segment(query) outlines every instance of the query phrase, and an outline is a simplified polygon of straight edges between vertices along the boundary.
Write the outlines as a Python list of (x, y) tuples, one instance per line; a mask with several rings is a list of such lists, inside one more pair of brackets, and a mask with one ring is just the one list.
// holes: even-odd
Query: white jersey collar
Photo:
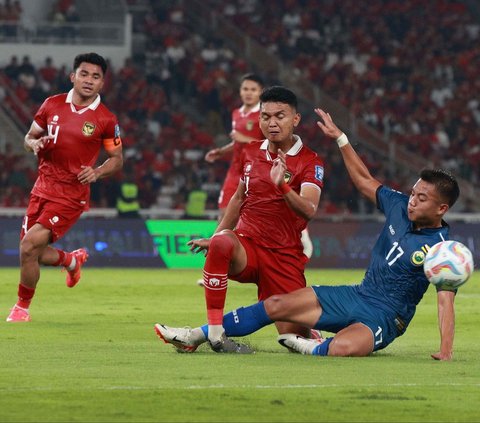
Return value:
[(243, 105), (239, 108), (239, 112), (242, 117), (244, 117), (252, 113), (258, 112), (260, 109), (260, 102), (259, 102), (250, 110), (246, 113), (244, 112), (245, 108), (245, 105)]
[[(285, 153), (290, 156), (295, 156), (299, 153), (303, 146), (303, 142), (299, 136), (294, 134), (293, 136), (296, 141), (292, 147)], [(260, 148), (262, 150), (266, 150), (267, 159), (271, 161), (272, 160), (270, 154), (268, 150), (269, 140), (265, 139), (261, 145)]]
[(88, 109), (92, 110), (96, 110), (96, 109), (99, 105), (101, 102), (101, 97), (98, 93), (96, 99), (89, 105), (79, 110), (77, 110), (72, 101), (73, 97), (73, 92), (74, 92), (73, 88), (67, 93), (66, 103), (69, 103), (71, 107), (72, 112), (76, 113), (81, 114), (88, 110)]

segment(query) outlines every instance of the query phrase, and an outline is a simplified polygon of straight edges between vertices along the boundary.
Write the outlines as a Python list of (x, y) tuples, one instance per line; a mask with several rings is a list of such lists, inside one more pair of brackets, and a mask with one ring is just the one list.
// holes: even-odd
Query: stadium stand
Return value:
[[(134, 52), (121, 67), (113, 68), (104, 90), (103, 100), (117, 113), (121, 126), (128, 167), (133, 169), (139, 189), (141, 208), (158, 207), (184, 210), (190, 188), (200, 186), (208, 195), (206, 209), (215, 209), (217, 194), (226, 170), (227, 162), (209, 165), (203, 161), (204, 153), (214, 145), (226, 144), (231, 110), (238, 105), (237, 82), (244, 72), (253, 70), (263, 75), (268, 83), (291, 82), (295, 90), (300, 80), (310, 81), (349, 110), (347, 116), (362, 122), (382, 137), (396, 153), (403, 150), (455, 171), (473, 184), (478, 184), (480, 106), (478, 100), (478, 26), (462, 2), (451, 1), (421, 2), (424, 20), (418, 18), (418, 2), (410, 0), (401, 3), (388, 0), (325, 2), (320, 11), (313, 0), (278, 0), (275, 9), (258, 0), (222, 2), (215, 0), (183, 2), (146, 0), (128, 0), (126, 5), (133, 17)], [(28, 125), (35, 110), (46, 96), (69, 89), (67, 67), (47, 57), (40, 63), (30, 63), (29, 57), (1, 57), (0, 94), (4, 99), (3, 111), (20, 126)], [(315, 126), (310, 102), (301, 105), (304, 118), (299, 135), (325, 159), (327, 180), (320, 207), (323, 213), (345, 214), (371, 211), (353, 189), (333, 144), (324, 142)], [(3, 144), (0, 205), (23, 204), (34, 176), (26, 161), (19, 161), (16, 173), (27, 175), (27, 182), (12, 176), (5, 165), (12, 148)], [(363, 145), (358, 148), (377, 176), (400, 190), (411, 184), (412, 172), (392, 162), (392, 157)], [(198, 19), (206, 11), (217, 20), (233, 24), (242, 41), (255, 40), (265, 53), (263, 60), (248, 62), (248, 44), (241, 55), (227, 26), (217, 26), (213, 32), (209, 20)], [(102, 181), (92, 188), (92, 206), (114, 208), (118, 179)], [(51, 16), (68, 11), (76, 2), (60, 1), (53, 5)], [(75, 22), (81, 22), (84, 10), (88, 10), (88, 2), (75, 9)], [(284, 68), (290, 70), (287, 82), (282, 78)], [(471, 205), (467, 202), (461, 207), (468, 212)]]

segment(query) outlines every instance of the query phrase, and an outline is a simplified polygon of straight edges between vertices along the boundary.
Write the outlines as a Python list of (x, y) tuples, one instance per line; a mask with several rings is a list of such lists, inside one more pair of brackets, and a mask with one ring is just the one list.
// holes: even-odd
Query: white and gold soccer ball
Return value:
[(453, 290), (467, 282), (474, 269), (473, 257), (471, 251), (463, 244), (457, 241), (450, 240), (439, 242), (430, 248), (425, 258), (424, 265), (424, 271), (426, 276), (430, 283), (441, 288)]

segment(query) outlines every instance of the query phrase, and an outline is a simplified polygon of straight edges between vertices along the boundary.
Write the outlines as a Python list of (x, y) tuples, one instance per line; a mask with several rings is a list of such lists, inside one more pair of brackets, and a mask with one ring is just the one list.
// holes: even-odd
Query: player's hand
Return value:
[(194, 254), (198, 254), (200, 252), (204, 251), (206, 256), (208, 251), (211, 239), (209, 238), (200, 238), (202, 239), (197, 239), (187, 242), (187, 244), (190, 248), (190, 251), (194, 253)]
[(31, 147), (34, 154), (37, 155), (41, 150), (46, 151), (52, 148), (53, 146), (53, 142), (54, 138), (55, 137), (51, 136), (46, 135), (48, 136), (43, 136), (37, 139), (32, 140), (30, 143), (30, 147)]
[(77, 174), (77, 178), (80, 183), (84, 185), (96, 182), (98, 178), (96, 171), (90, 166), (81, 166), (82, 170)]
[(216, 148), (207, 152), (205, 156), (205, 160), (210, 163), (212, 163), (219, 159), (221, 157), (221, 153), (220, 148)]
[(430, 355), (435, 360), (444, 361), (448, 361), (452, 360), (453, 357), (453, 353), (451, 352), (446, 353), (438, 352)]
[(277, 158), (273, 161), (273, 165), (270, 174), (271, 179), (273, 183), (277, 186), (283, 185), (286, 169), (287, 169), (286, 164), (286, 155), (283, 151), (279, 149)]
[(317, 121), (317, 125), (322, 131), (325, 135), (331, 138), (336, 139), (342, 135), (342, 131), (335, 125), (329, 113), (327, 113), (319, 108), (313, 109), (317, 115), (322, 119)]

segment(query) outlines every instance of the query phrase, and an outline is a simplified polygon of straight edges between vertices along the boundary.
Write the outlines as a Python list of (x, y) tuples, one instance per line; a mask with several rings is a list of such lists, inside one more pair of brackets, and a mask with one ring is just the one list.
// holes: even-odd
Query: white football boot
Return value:
[(160, 324), (155, 324), (154, 329), (158, 336), (167, 344), (172, 344), (176, 348), (178, 352), (185, 353), (193, 353), (198, 347), (202, 342), (192, 340), (192, 329), (187, 327), (183, 328), (178, 328), (170, 327)]
[(279, 343), (290, 351), (306, 355), (313, 355), (313, 351), (323, 342), (323, 339), (308, 339), (296, 334), (280, 334), (277, 339)]

